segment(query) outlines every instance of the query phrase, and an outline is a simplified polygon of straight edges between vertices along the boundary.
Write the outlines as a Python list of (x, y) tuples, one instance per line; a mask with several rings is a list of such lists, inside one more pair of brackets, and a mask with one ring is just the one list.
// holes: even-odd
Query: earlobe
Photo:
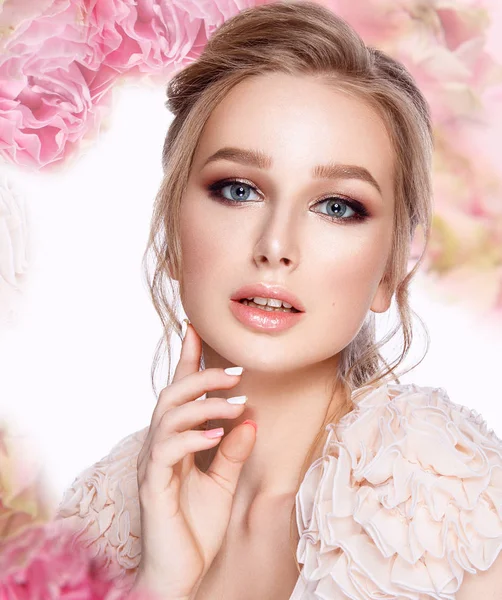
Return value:
[(392, 295), (387, 288), (384, 282), (381, 282), (374, 297), (370, 310), (376, 313), (383, 313), (387, 311), (390, 307), (392, 300)]

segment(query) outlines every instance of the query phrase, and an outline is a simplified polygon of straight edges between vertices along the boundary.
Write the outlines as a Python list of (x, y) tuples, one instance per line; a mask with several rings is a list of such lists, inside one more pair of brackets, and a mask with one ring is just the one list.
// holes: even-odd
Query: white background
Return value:
[[(148, 425), (156, 400), (150, 383), (150, 366), (162, 328), (148, 296), (140, 264), (146, 244), (153, 202), (161, 179), (161, 150), (171, 116), (165, 109), (165, 88), (129, 85), (117, 89), (109, 127), (71, 168), (56, 175), (30, 173), (11, 166), (1, 167), (27, 201), (33, 255), (14, 323), (0, 332), (0, 416), (6, 416), (31, 439), (57, 502), (79, 472), (105, 455), (119, 439)], [(412, 288), (412, 306), (426, 324), (431, 336), (431, 347), (422, 364), (400, 380), (445, 388), (452, 401), (475, 409), (502, 438), (502, 322), (484, 319), (432, 296), (418, 278)], [(417, 336), (407, 366), (423, 353), (421, 330), (417, 322)], [(380, 334), (386, 332), (389, 322), (381, 319)], [(174, 343), (174, 363), (179, 355), (179, 342)], [(502, 120), (493, 126), (502, 128)]]

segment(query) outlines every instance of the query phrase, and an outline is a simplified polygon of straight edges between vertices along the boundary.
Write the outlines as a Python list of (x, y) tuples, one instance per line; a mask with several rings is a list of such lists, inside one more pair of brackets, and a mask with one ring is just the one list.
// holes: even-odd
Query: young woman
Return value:
[[(123, 589), (152, 592), (167, 600), (446, 599), (465, 600), (483, 592), (492, 599), (502, 584), (502, 443), (472, 411), (450, 401), (444, 389), (400, 384), (396, 373), (413, 340), (407, 288), (421, 261), (407, 272), (411, 240), (420, 224), (427, 240), (430, 235), (432, 131), (428, 104), (403, 65), (364, 43), (346, 23), (324, 7), (308, 2), (278, 2), (242, 11), (218, 28), (199, 59), (175, 75), (168, 87), (168, 107), (174, 115), (163, 150), (164, 179), (156, 201), (148, 250), (153, 250), (157, 264), (150, 284), (153, 301), (164, 325), (167, 348), (174, 329), (181, 331), (175, 304), (180, 300), (190, 321), (172, 382), (160, 392), (150, 426), (123, 439), (110, 454), (81, 474), (65, 495), (57, 516), (96, 549)], [(388, 310), (394, 297), (401, 321), (386, 339), (376, 343), (374, 315)], [(402, 328), (403, 352), (391, 365), (386, 364), (378, 349)], [(165, 294), (169, 283), (174, 300)]]

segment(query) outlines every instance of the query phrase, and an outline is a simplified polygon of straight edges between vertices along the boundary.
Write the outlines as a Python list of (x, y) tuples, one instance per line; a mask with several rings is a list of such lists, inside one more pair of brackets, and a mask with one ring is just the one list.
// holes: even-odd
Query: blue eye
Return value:
[[(315, 206), (319, 206), (321, 204), (327, 204), (329, 212), (320, 214), (325, 214), (336, 221), (363, 221), (370, 215), (362, 203), (361, 205), (352, 200), (349, 200), (340, 196), (332, 196), (319, 201)], [(349, 216), (345, 216), (347, 213), (347, 206), (349, 211)]]
[[(230, 202), (244, 202), (249, 201), (249, 189), (256, 191), (254, 187), (249, 184), (236, 180), (228, 180), (224, 181), (220, 181), (213, 184), (208, 188), (211, 193), (211, 196)], [(231, 188), (231, 198), (225, 197), (221, 191), (226, 188)]]
[[(319, 201), (314, 206), (325, 204), (332, 207), (330, 210), (334, 210), (335, 214), (326, 213), (320, 212), (333, 221), (341, 222), (364, 221), (370, 216), (365, 206), (358, 201), (340, 196), (330, 196)], [(249, 189), (258, 194), (256, 187), (243, 181), (231, 179), (216, 182), (208, 186), (210, 196), (228, 204), (242, 204), (255, 200), (249, 197)], [(231, 188), (231, 198), (224, 196), (222, 190), (228, 187)], [(347, 217), (343, 216), (347, 213), (347, 208), (343, 209), (345, 205), (353, 214)]]

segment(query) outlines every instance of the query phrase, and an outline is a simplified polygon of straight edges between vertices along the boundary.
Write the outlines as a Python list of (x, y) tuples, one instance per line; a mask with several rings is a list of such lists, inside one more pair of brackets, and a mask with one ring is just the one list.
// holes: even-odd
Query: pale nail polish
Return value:
[(219, 429), (214, 429), (205, 431), (203, 432), (205, 436), (209, 438), (213, 438), (220, 437), (224, 435), (224, 429), (222, 428), (217, 428)]
[(242, 404), (246, 403), (247, 399), (247, 396), (243, 395), (242, 396), (238, 396), (232, 397), (227, 399), (227, 402), (231, 404)]
[(243, 371), (243, 367), (232, 367), (228, 368), (225, 368), (224, 371), (226, 374), (231, 375), (241, 375)]

